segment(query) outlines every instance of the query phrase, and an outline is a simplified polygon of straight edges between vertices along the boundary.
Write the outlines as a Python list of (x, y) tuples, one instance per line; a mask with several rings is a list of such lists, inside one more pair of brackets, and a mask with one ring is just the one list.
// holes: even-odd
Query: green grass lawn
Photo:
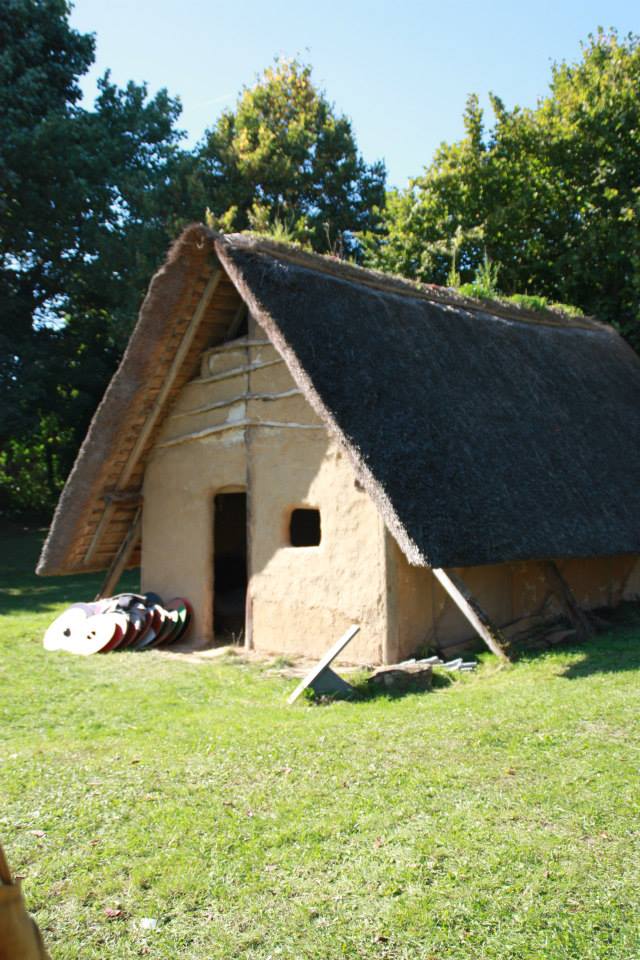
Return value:
[[(552, 958), (637, 960), (640, 956), (640, 729), (640, 623), (631, 614), (610, 634), (579, 648), (564, 648), (501, 668), (487, 655), (479, 672), (428, 693), (315, 706), (284, 703), (293, 684), (235, 659), (202, 665), (167, 658), (154, 652), (80, 658), (42, 651), (41, 638), (47, 624), (68, 600), (92, 598), (96, 579), (37, 580), (31, 573), (40, 542), (34, 534), (2, 537), (0, 566), (0, 837), (56, 960), (71, 958), (315, 958), (374, 958), (450, 960), (457, 958)], [(143, 930), (142, 917), (158, 920), (155, 930)]]

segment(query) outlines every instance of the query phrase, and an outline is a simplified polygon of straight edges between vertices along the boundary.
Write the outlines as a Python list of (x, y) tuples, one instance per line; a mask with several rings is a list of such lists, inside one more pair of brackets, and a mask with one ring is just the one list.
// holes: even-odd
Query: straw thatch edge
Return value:
[[(357, 449), (342, 432), (333, 415), (318, 394), (308, 374), (301, 364), (297, 355), (282, 333), (275, 321), (247, 284), (230, 254), (233, 247), (238, 245), (236, 236), (217, 238), (215, 245), (218, 257), (229, 277), (256, 319), (284, 361), (293, 379), (305, 398), (350, 459), (356, 475), (380, 512), (382, 518), (410, 563), (421, 566), (429, 566), (429, 561), (410, 537), (397, 516), (384, 489), (364, 462)], [(254, 252), (269, 254), (269, 250), (265, 251), (263, 242), (253, 241), (246, 245)], [(299, 265), (308, 266), (308, 254), (301, 263), (296, 259)]]
[(110, 471), (110, 458), (117, 446), (131, 409), (143, 403), (149, 380), (156, 368), (165, 337), (170, 331), (173, 318), (189, 295), (199, 267), (208, 264), (211, 271), (217, 266), (212, 240), (214, 235), (204, 225), (194, 224), (186, 229), (170, 248), (165, 262), (153, 278), (140, 310), (137, 322), (118, 368), (97, 408), (56, 507), (48, 535), (43, 546), (36, 571), (40, 575), (63, 575), (73, 571), (89, 572), (104, 569), (104, 565), (79, 565), (70, 561), (74, 546), (86, 530), (92, 511), (101, 500)]

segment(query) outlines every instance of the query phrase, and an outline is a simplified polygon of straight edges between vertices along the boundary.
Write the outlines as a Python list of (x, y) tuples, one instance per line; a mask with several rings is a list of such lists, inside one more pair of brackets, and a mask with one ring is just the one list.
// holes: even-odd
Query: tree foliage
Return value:
[(310, 67), (296, 61), (281, 60), (266, 70), (256, 84), (243, 90), (234, 110), (225, 111), (206, 136), (198, 154), (198, 167), (202, 182), (201, 187), (217, 223), (222, 229), (279, 233), (283, 237), (310, 245), (318, 251), (355, 252), (355, 232), (375, 230), (379, 218), (376, 210), (384, 201), (385, 170), (382, 163), (366, 164), (358, 152), (350, 121), (337, 113), (312, 82)]
[(0, 37), (0, 445), (0, 506), (12, 510), (51, 505), (122, 350), (149, 277), (172, 234), (164, 212), (180, 178), (179, 132), (175, 129), (180, 107), (165, 91), (150, 99), (145, 87), (130, 83), (120, 90), (104, 75), (93, 110), (81, 107), (78, 80), (94, 60), (94, 39), (70, 28), (65, 0), (4, 0)]
[(549, 95), (533, 109), (507, 109), (499, 97), (491, 97), (495, 123), (488, 131), (476, 96), (470, 96), (464, 118), (465, 136), (459, 142), (441, 145), (428, 169), (404, 191), (392, 191), (387, 199), (384, 239), (365, 237), (368, 263), (426, 281), (445, 283), (472, 280), (487, 258), (499, 272), (499, 286), (505, 293), (524, 292), (574, 304), (617, 326), (636, 346), (640, 346), (640, 52), (638, 37), (601, 32), (589, 38), (578, 63), (554, 66)]
[(310, 67), (294, 62), (277, 62), (253, 87), (243, 90), (234, 111), (224, 112), (196, 150), (188, 152), (180, 148), (179, 103), (163, 90), (151, 98), (144, 85), (115, 86), (107, 72), (99, 82), (97, 99), (90, 110), (83, 105), (78, 81), (94, 61), (94, 37), (71, 29), (67, 0), (3, 0), (0, 28), (0, 512), (46, 515), (53, 505), (91, 417), (118, 362), (150, 278), (176, 234), (188, 220), (203, 220), (208, 207), (212, 222), (225, 229), (251, 229), (302, 242), (317, 249), (355, 253), (357, 231), (375, 231), (379, 217), (375, 210), (384, 200), (383, 164), (366, 165), (358, 152), (349, 121), (336, 113), (312, 82)]
[(429, 167), (404, 191), (386, 191), (383, 163), (364, 163), (350, 123), (313, 83), (310, 67), (297, 61), (277, 61), (222, 114), (191, 153), (180, 148), (180, 103), (163, 90), (151, 98), (144, 85), (116, 86), (105, 73), (91, 109), (83, 105), (78, 82), (94, 61), (94, 38), (70, 28), (67, 0), (3, 0), (0, 24), (0, 511), (49, 512), (90, 418), (119, 359), (150, 277), (174, 236), (187, 221), (207, 218), (220, 230), (255, 230), (320, 251), (366, 259), (367, 264), (426, 281), (458, 285), (475, 280), (477, 287), (571, 303), (616, 325), (640, 348), (640, 39), (601, 31), (584, 45), (579, 62), (554, 66), (549, 93), (534, 109), (509, 108), (492, 96), (493, 124), (488, 126), (476, 96), (468, 98), (461, 141), (441, 145)]

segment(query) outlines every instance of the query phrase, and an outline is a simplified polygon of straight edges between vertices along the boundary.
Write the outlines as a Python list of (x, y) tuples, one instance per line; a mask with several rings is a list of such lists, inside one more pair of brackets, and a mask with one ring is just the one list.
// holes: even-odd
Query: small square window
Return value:
[(292, 546), (297, 547), (314, 546), (319, 544), (321, 540), (321, 534), (320, 511), (316, 509), (302, 508), (297, 508), (292, 511), (290, 521), (290, 542)]

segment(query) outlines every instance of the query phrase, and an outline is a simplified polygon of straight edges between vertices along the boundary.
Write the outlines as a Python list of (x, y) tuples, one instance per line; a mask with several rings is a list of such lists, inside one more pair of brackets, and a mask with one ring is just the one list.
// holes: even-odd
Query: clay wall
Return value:
[[(352, 467), (299, 391), (280, 357), (259, 328), (252, 324), (246, 337), (205, 352), (199, 376), (185, 386), (162, 431), (146, 471), (144, 487), (142, 573), (143, 587), (165, 596), (185, 595), (195, 608), (193, 643), (204, 644), (213, 642), (213, 505), (216, 492), (248, 490), (248, 557), (251, 645), (264, 653), (320, 655), (353, 623), (359, 623), (362, 631), (344, 652), (343, 662), (380, 662), (386, 638), (385, 529), (372, 502), (356, 482)], [(295, 547), (290, 544), (290, 517), (296, 507), (320, 510), (321, 538), (319, 545)]]
[[(391, 600), (389, 604), (389, 661), (398, 661), (413, 656), (419, 650), (443, 648), (474, 639), (474, 631), (428, 568), (411, 566), (391, 536), (387, 533), (387, 550)], [(533, 560), (506, 564), (459, 568), (454, 571), (460, 576), (494, 622), (501, 626), (534, 614), (542, 614), (551, 618), (562, 613), (556, 599), (550, 592), (541, 565)], [(615, 606), (623, 599), (640, 599), (640, 562), (635, 558), (614, 556), (573, 560), (558, 560), (557, 564), (583, 609)]]

